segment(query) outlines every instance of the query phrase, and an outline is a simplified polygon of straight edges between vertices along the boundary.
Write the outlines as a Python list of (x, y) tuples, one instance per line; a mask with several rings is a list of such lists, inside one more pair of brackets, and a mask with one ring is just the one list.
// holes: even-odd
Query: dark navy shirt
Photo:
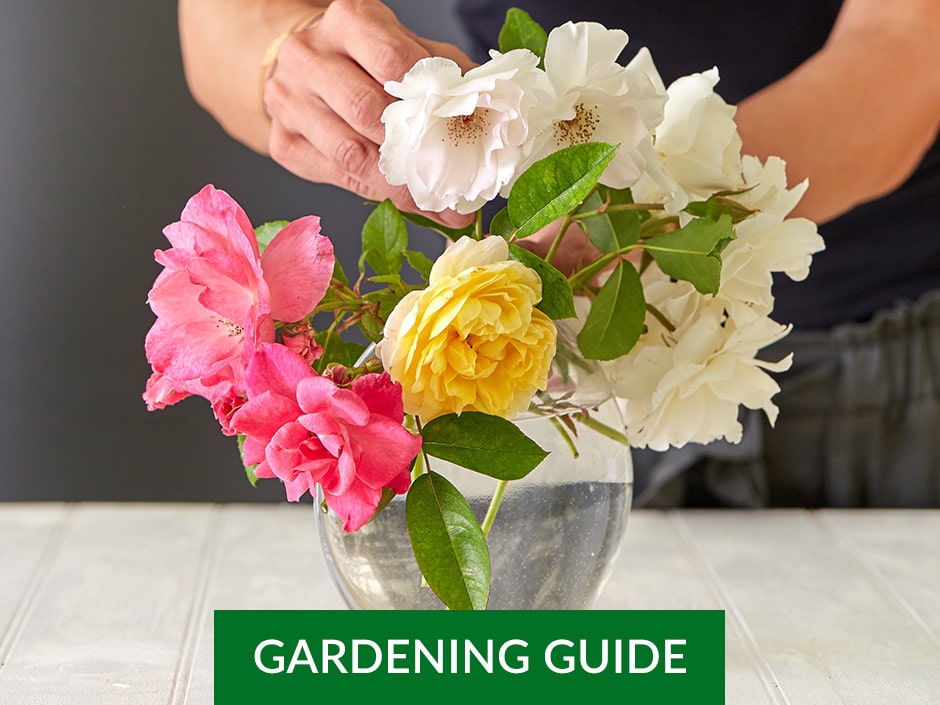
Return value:
[[(487, 48), (498, 46), (498, 33), (508, 7), (520, 6), (547, 30), (568, 21), (590, 20), (625, 30), (631, 39), (622, 58), (627, 61), (640, 47), (647, 46), (666, 85), (678, 77), (717, 66), (721, 77), (715, 90), (732, 105), (790, 72), (824, 45), (839, 10), (842, 0), (794, 0), (782, 3), (761, 3), (751, 11), (742, 0), (715, 0), (692, 2), (685, 0), (587, 0), (579, 3), (550, 0), (503, 2), (499, 0), (459, 0), (458, 11), (470, 35), (476, 60), (485, 61)], [(775, 285), (775, 319), (805, 329), (827, 329), (841, 322), (868, 320), (875, 311), (905, 300), (912, 301), (929, 290), (940, 289), (940, 143), (938, 139), (907, 183), (890, 195), (864, 205), (820, 227), (828, 248), (815, 256), (808, 280), (797, 284), (782, 276)]]

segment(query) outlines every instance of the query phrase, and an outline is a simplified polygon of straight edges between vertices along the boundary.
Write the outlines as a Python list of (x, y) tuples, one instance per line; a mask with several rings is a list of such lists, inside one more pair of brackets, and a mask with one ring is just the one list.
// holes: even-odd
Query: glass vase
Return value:
[[(584, 374), (585, 362), (576, 360), (577, 370), (558, 356), (547, 393), (534, 400), (533, 411), (513, 420), (522, 431), (550, 453), (546, 459), (525, 478), (508, 482), (487, 540), (491, 564), (491, 586), (488, 609), (590, 609), (603, 587), (620, 548), (632, 499), (632, 469), (630, 449), (617, 435), (624, 428), (616, 401), (609, 398), (602, 374)], [(354, 609), (441, 609), (445, 607), (423, 580), (413, 554), (405, 521), (405, 495), (397, 496), (367, 524), (354, 533), (344, 532), (341, 520), (320, 501), (316, 503), (320, 539), (331, 576), (347, 606)], [(486, 514), (498, 482), (491, 478), (431, 457), (431, 469), (444, 475), (462, 491), (480, 522)]]

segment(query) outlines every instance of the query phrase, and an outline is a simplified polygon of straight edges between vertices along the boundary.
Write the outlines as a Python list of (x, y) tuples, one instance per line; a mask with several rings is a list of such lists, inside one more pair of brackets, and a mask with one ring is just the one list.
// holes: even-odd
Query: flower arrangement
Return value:
[[(773, 363), (756, 359), (757, 350), (787, 335), (788, 328), (773, 321), (772, 273), (803, 279), (823, 242), (809, 220), (788, 217), (807, 185), (788, 189), (782, 160), (743, 156), (732, 108), (716, 94), (717, 70), (686, 76), (666, 88), (645, 48), (625, 65), (617, 63), (628, 35), (593, 23), (566, 23), (547, 34), (524, 11), (512, 9), (489, 61), (464, 73), (446, 58), (427, 58), (385, 89), (398, 99), (385, 110), (380, 167), (391, 184), (406, 184), (420, 209), (475, 214), (472, 224), (458, 230), (379, 202), (363, 226), (358, 278), (346, 277), (316, 216), (253, 227), (238, 203), (210, 185), (191, 198), (178, 221), (163, 230), (172, 247), (154, 255), (163, 267), (148, 297), (157, 318), (145, 341), (153, 372), (143, 397), (151, 411), (193, 395), (208, 399), (225, 435), (237, 436), (249, 479), (280, 478), (291, 502), (316, 489), (350, 532), (360, 529), (395, 495), (407, 493), (407, 521), (417, 561), (430, 588), (451, 608), (485, 607), (489, 586), (486, 536), (460, 492), (432, 468), (436, 457), (508, 483), (536, 469), (546, 454), (511, 421), (517, 414), (574, 411), (558, 432), (577, 434), (577, 423), (591, 423), (590, 409), (545, 391), (555, 356), (569, 375), (580, 371), (566, 361), (592, 360), (621, 407), (627, 426), (607, 431), (636, 447), (664, 448), (740, 437), (739, 406), (764, 410), (773, 423), (777, 385), (768, 373), (788, 368), (789, 357)], [(406, 220), (435, 229), (454, 242), (435, 262), (408, 248)], [(561, 267), (559, 257), (577, 238), (591, 255)], [(484, 225), (483, 205), (505, 197), (505, 206)], [(558, 320), (577, 331), (574, 344), (555, 335)], [(374, 346), (367, 347), (342, 337), (354, 327)], [(408, 284), (402, 274), (406, 261), (422, 282)]]

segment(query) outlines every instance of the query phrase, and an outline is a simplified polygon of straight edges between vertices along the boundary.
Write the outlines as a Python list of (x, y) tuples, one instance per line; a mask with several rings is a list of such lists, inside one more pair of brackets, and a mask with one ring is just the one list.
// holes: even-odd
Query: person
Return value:
[[(793, 350), (794, 366), (778, 377), (780, 416), (773, 430), (755, 414), (745, 414), (742, 443), (690, 446), (660, 454), (637, 452), (637, 503), (739, 506), (940, 506), (940, 217), (934, 209), (940, 193), (940, 4), (933, 0), (886, 3), (879, 0), (808, 0), (762, 5), (759, 13), (733, 0), (632, 2), (607, 0), (518, 2), (459, 0), (458, 11), (475, 45), (470, 51), (415, 35), (378, 0), (237, 0), (179, 0), (180, 34), (186, 77), (194, 97), (235, 138), (308, 180), (333, 184), (372, 199), (391, 198), (400, 208), (416, 210), (406, 190), (388, 185), (377, 168), (382, 112), (392, 99), (381, 88), (385, 81), (399, 79), (417, 60), (430, 55), (446, 56), (468, 69), (495, 41), (507, 7), (519, 4), (547, 29), (569, 20), (593, 20), (629, 31), (628, 51), (648, 45), (665, 81), (716, 65), (720, 71), (719, 94), (738, 107), (736, 117), (746, 154), (784, 157), (791, 185), (808, 178), (812, 185), (793, 214), (816, 220), (828, 246), (816, 256), (809, 279), (794, 286), (783, 278), (775, 284), (775, 320), (794, 324), (794, 332), (766, 354), (769, 360)], [(452, 226), (466, 222), (464, 216), (448, 212), (430, 215)]]

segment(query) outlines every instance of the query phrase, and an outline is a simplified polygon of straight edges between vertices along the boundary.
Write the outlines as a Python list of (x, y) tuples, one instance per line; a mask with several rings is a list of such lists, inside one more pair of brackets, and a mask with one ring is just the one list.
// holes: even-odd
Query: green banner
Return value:
[(583, 699), (593, 693), (616, 694), (618, 702), (724, 704), (724, 611), (495, 611), (487, 612), (381, 611), (215, 611), (214, 684), (216, 705), (255, 703), (372, 702), (382, 699), (420, 703), (439, 702), (449, 705), (533, 702), (556, 703)]

